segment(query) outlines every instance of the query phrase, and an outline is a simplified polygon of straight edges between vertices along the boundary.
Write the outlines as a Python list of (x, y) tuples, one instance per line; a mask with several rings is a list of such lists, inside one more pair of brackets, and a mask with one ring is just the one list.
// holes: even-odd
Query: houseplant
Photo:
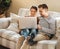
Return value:
[(9, 8), (11, 4), (11, 0), (0, 0), (0, 15), (5, 13)]

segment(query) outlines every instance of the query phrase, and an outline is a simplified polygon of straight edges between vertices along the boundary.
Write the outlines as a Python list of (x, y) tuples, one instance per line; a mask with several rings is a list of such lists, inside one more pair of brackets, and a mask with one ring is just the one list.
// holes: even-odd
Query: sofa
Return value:
[[(19, 29), (19, 20), (18, 19), (19, 17), (22, 17), (25, 16), (25, 12), (28, 15), (29, 12), (27, 12), (28, 10), (27, 9), (25, 10), (25, 8), (22, 8), (20, 9), (18, 14), (19, 15), (17, 19), (17, 15), (11, 13), (12, 14), (11, 17), (8, 18), (2, 18), (0, 19), (0, 45), (10, 48), (10, 49), (20, 49), (21, 46), (21, 47), (24, 40), (24, 37), (23, 36), (19, 35), (19, 31), (21, 30)], [(54, 18), (56, 20), (56, 23), (57, 25), (56, 25), (56, 36), (52, 38), (51, 40), (42, 40), (42, 41), (40, 41), (35, 45), (29, 47), (29, 49), (58, 49), (56, 48), (58, 44), (59, 45), (59, 42), (58, 42), (59, 40), (58, 39), (60, 39), (58, 35), (60, 35), (58, 31), (59, 29), (57, 29), (57, 27), (59, 23), (57, 23), (57, 22), (60, 22), (60, 20), (56, 18), (55, 18), (60, 16), (60, 13), (57, 13), (57, 12), (52, 12), (57, 15)], [(39, 15), (39, 13), (37, 15)], [(58, 28), (60, 28), (59, 26)], [(20, 10), (21, 10), (21, 11)], [(22, 10), (23, 10), (23, 11)], [(22, 12), (22, 13), (21, 13)], [(26, 12), (27, 12), (27, 13)], [(24, 13), (24, 14), (23, 14)]]
[[(4, 46), (3, 46), (11, 49), (20, 49), (21, 46), (24, 40), (24, 37), (18, 34), (18, 32), (17, 32), (18, 30), (15, 30), (18, 29), (18, 24), (16, 23), (17, 22), (16, 19), (12, 19), (11, 17), (10, 18), (0, 18), (0, 45)], [(16, 26), (15, 24), (17, 24)], [(14, 27), (16, 27), (14, 28)], [(17, 28), (15, 29), (15, 28)], [(15, 22), (14, 21), (15, 21)], [(13, 22), (14, 22), (14, 23)]]

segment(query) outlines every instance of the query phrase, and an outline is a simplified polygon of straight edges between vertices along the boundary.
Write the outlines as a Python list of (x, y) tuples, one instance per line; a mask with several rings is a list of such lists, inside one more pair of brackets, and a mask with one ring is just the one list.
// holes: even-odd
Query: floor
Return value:
[(0, 49), (10, 49), (5, 47), (4, 47), (0, 45)]

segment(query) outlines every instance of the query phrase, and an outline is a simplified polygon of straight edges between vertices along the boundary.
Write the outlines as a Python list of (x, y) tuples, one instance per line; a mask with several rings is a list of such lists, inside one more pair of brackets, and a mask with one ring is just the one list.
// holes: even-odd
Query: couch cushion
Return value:
[(19, 33), (18, 24), (16, 23), (11, 23), (7, 29), (7, 30), (16, 31), (14, 32)]
[(0, 18), (0, 29), (4, 29), (8, 27), (9, 26), (10, 18)]
[(19, 16), (13, 13), (11, 13), (11, 19), (9, 27), (6, 29), (13, 31), (17, 33), (19, 33), (19, 23), (18, 18)]
[(9, 22), (14, 23), (18, 23), (19, 19), (17, 18), (21, 17), (13, 13), (10, 13), (11, 21)]
[(43, 41), (39, 41), (37, 45), (31, 46), (30, 45), (30, 49), (55, 49), (56, 43), (57, 45), (57, 40), (41, 40)]
[(13, 31), (8, 30), (4, 29), (0, 29), (0, 37), (1, 37), (14, 42), (17, 42), (20, 37), (20, 35)]

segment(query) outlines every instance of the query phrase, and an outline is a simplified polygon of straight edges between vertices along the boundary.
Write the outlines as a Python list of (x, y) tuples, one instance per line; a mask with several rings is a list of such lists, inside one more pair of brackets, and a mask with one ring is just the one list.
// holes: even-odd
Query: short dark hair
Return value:
[(42, 4), (37, 7), (39, 8), (48, 9), (48, 6), (46, 4)]
[(37, 12), (37, 7), (35, 6), (33, 6), (29, 9), (35, 9)]

